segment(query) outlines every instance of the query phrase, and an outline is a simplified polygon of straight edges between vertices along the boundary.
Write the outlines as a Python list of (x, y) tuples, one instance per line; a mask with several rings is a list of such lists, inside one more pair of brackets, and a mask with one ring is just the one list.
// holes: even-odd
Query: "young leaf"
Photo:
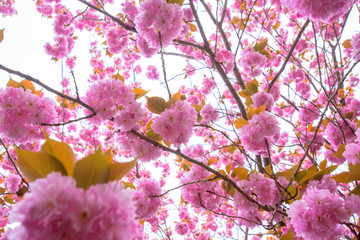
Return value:
[(22, 86), (24, 90), (30, 89), (29, 90), (33, 93), (35, 93), (35, 88), (32, 82), (26, 79), (25, 78), (22, 82), (21, 80), (21, 88)]
[(184, 1), (185, 0), (167, 0), (167, 3), (172, 4), (179, 4), (177, 5), (182, 6)]
[(128, 174), (135, 165), (136, 163), (136, 158), (135, 160), (128, 162), (120, 163), (116, 162), (112, 164), (110, 164), (110, 171), (109, 175), (107, 179), (107, 182), (111, 181), (120, 180), (127, 174)]
[(352, 47), (351, 43), (351, 39), (348, 39), (344, 41), (342, 45), (343, 45), (343, 47), (347, 49), (347, 48), (351, 48)]
[(42, 145), (41, 150), (55, 157), (64, 167), (67, 173), (67, 175), (72, 176), (73, 174), (74, 167), (76, 158), (74, 153), (71, 147), (67, 144), (63, 142), (59, 142), (51, 139), (47, 138), (46, 142)]
[(247, 125), (249, 124), (248, 121), (242, 118), (237, 118), (239, 119), (236, 119), (233, 123), (235, 127), (236, 128), (238, 129), (243, 127), (243, 125)]
[(147, 97), (147, 104), (149, 111), (150, 111), (157, 114), (161, 114), (165, 109), (167, 104), (166, 105), (166, 101), (163, 98), (159, 97)]
[(3, 41), (4, 37), (4, 29), (0, 30), (0, 43)]
[(18, 82), (10, 78), (6, 86), (8, 87), (19, 88), (21, 87), (21, 83)]
[(135, 94), (135, 99), (138, 99), (146, 95), (150, 90), (148, 91), (145, 90), (140, 88), (134, 88), (132, 92), (136, 93)]
[(60, 162), (53, 156), (48, 153), (44, 152), (35, 152), (25, 151), (20, 149), (16, 149), (16, 151), (18, 158), (17, 162), (18, 166), (21, 171), (30, 181), (34, 181), (38, 178), (42, 178), (46, 177), (49, 173), (54, 172), (59, 172), (63, 174), (61, 175), (66, 175), (66, 171), (64, 167), (61, 162)]
[(103, 183), (107, 182), (110, 170), (110, 165), (103, 154), (99, 148), (96, 152), (85, 157), (79, 161), (75, 164), (73, 176), (77, 183), (77, 187), (80, 187), (84, 189), (88, 189), (92, 185)]
[(255, 45), (254, 47), (254, 51), (259, 52), (263, 51), (265, 48), (268, 42), (268, 41), (267, 37), (266, 39), (264, 39), (260, 42)]

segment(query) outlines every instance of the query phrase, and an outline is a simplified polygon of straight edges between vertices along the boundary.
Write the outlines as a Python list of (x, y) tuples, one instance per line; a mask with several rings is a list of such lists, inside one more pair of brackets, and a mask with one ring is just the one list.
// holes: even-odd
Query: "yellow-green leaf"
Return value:
[(326, 168), (327, 164), (327, 160), (323, 160), (320, 164), (319, 166), (320, 170), (324, 170)]
[(18, 82), (10, 78), (6, 86), (8, 87), (19, 88), (21, 87), (21, 83)]
[(285, 170), (286, 171), (276, 173), (276, 177), (279, 178), (277, 177), (283, 176), (288, 180), (290, 180), (291, 177), (294, 173), (298, 165), (296, 165), (294, 166), (289, 169)]
[(125, 81), (123, 80), (125, 80), (123, 76), (118, 73), (116, 74), (115, 74), (111, 77), (114, 78), (115, 80), (119, 80), (123, 82)]
[(238, 92), (241, 97), (246, 98), (251, 98), (252, 93), (248, 90), (246, 89), (244, 89)]
[(135, 160), (128, 162), (121, 163), (117, 162), (114, 162), (114, 163), (110, 165), (110, 171), (107, 181), (111, 181), (120, 180), (127, 174), (129, 173), (136, 164), (136, 158)]
[(246, 83), (246, 88), (251, 94), (251, 95), (258, 92), (258, 86), (253, 82), (250, 82)]
[(287, 231), (286, 235), (283, 236), (279, 239), (282, 240), (293, 240), (295, 236), (292, 230), (292, 228), (291, 228)]
[(360, 163), (358, 163), (354, 165), (352, 164), (347, 165), (349, 166), (349, 179), (360, 180)]
[(110, 172), (110, 165), (102, 152), (99, 148), (96, 152), (85, 157), (79, 161), (75, 164), (73, 176), (76, 180), (77, 186), (87, 190), (91, 186), (100, 183), (106, 183)]
[(159, 97), (147, 97), (147, 106), (149, 110), (150, 111), (157, 114), (161, 114), (166, 108), (167, 104), (166, 102), (163, 98)]
[(187, 25), (189, 25), (191, 33), (192, 32), (197, 32), (198, 30), (196, 26), (197, 25), (195, 25), (191, 23), (187, 23)]
[(147, 91), (140, 88), (134, 88), (132, 92), (136, 93), (135, 94), (135, 99), (138, 99), (146, 95), (146, 94), (151, 90)]
[(167, 3), (172, 4), (179, 4), (177, 5), (182, 6), (184, 1), (185, 0), (167, 0)]
[(236, 176), (239, 180), (247, 180), (248, 178), (248, 174), (249, 174), (247, 169), (239, 166), (240, 167), (235, 168), (232, 172), (231, 176), (234, 177)]
[(353, 181), (354, 180), (350, 180), (349, 177), (349, 172), (342, 172), (338, 174), (331, 177), (329, 177), (340, 183), (349, 183)]
[(18, 166), (21, 171), (30, 181), (34, 181), (38, 178), (42, 178), (46, 177), (49, 173), (54, 172), (59, 172), (63, 174), (61, 175), (66, 175), (66, 171), (64, 167), (61, 162), (60, 162), (53, 156), (48, 153), (44, 152), (34, 152), (26, 151), (19, 149), (15, 149), (18, 157), (17, 162)]
[(346, 144), (341, 144), (338, 149), (333, 155), (334, 156), (338, 158), (343, 158), (343, 153), (345, 152), (345, 148)]
[(356, 194), (356, 195), (360, 196), (360, 186), (359, 184), (356, 188), (351, 191), (352, 194)]
[(129, 182), (124, 182), (123, 180), (123, 184), (125, 188), (125, 189), (129, 188), (133, 189), (136, 189), (134, 185), (133, 184)]
[(347, 48), (351, 48), (352, 47), (351, 40), (352, 39), (348, 39), (344, 41), (342, 45), (343, 45), (343, 47), (347, 49)]
[(266, 108), (266, 104), (263, 104), (263, 105), (256, 109), (256, 114), (264, 113)]
[(74, 153), (71, 147), (67, 144), (63, 142), (59, 142), (52, 139), (47, 138), (46, 142), (42, 145), (41, 150), (55, 157), (62, 164), (65, 169), (67, 173), (67, 175), (72, 176), (73, 174), (74, 167), (76, 158)]
[(236, 119), (233, 123), (235, 127), (236, 128), (238, 129), (243, 127), (243, 125), (247, 125), (249, 124), (248, 121), (242, 118), (237, 118), (239, 119)]
[(162, 139), (161, 135), (155, 133), (151, 130), (146, 133), (146, 137), (147, 137), (153, 140), (158, 142), (162, 140)]
[(0, 43), (3, 41), (4, 37), (4, 29), (0, 30)]
[(25, 78), (22, 82), (21, 80), (21, 85), (25, 91), (26, 90), (28, 89), (33, 93), (35, 93), (35, 88), (32, 82), (26, 79)]
[(263, 51), (267, 45), (268, 41), (268, 39), (266, 38), (264, 39), (258, 43), (254, 46), (254, 51), (259, 52)]

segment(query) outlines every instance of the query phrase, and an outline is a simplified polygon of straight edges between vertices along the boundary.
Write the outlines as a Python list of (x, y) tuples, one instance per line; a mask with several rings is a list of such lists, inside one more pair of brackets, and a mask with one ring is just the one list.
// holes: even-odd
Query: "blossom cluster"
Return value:
[(280, 135), (280, 130), (277, 119), (269, 112), (264, 112), (253, 116), (251, 120), (249, 120), (248, 124), (244, 125), (240, 130), (241, 136), (241, 141), (244, 146), (247, 150), (258, 154), (267, 153), (267, 149), (277, 140)]
[(108, 29), (105, 35), (107, 41), (107, 45), (110, 47), (108, 49), (110, 53), (117, 54), (121, 52), (126, 46), (129, 38), (127, 36), (127, 32), (125, 29), (114, 27), (112, 27)]
[[(275, 204), (279, 201), (280, 195), (279, 189), (275, 183), (275, 181), (269, 178), (266, 178), (261, 174), (254, 173), (249, 176), (249, 180), (243, 180), (238, 183), (239, 187), (247, 194), (250, 195), (254, 194), (257, 198), (257, 202), (263, 205), (275, 206)], [(255, 227), (264, 217), (258, 212), (258, 208), (257, 203), (251, 202), (238, 192), (235, 192), (234, 197), (234, 207), (238, 209), (241, 217), (250, 221), (244, 221), (240, 219), (241, 224), (244, 224), (249, 227)], [(279, 183), (285, 186), (287, 182), (284, 177), (278, 179)]]
[(136, 208), (136, 214), (137, 218), (141, 219), (145, 219), (149, 218), (153, 215), (155, 214), (161, 203), (161, 198), (159, 197), (151, 197), (153, 196), (160, 195), (161, 193), (161, 189), (159, 183), (152, 179), (144, 179), (142, 180), (141, 180), (134, 194), (134, 200), (137, 207)]
[(261, 68), (265, 65), (267, 58), (263, 55), (260, 53), (255, 51), (253, 47), (249, 46), (242, 51), (241, 56), (240, 64), (241, 64), (245, 72), (250, 75), (257, 76), (261, 74)]
[(305, 17), (310, 17), (316, 20), (319, 20), (327, 22), (331, 22), (337, 19), (349, 9), (354, 2), (351, 0), (339, 0), (335, 1), (331, 0), (319, 0), (315, 1), (303, 0), (282, 0), (282, 4), (288, 8), (295, 10)]
[[(293, 225), (296, 236), (301, 237), (305, 240), (316, 239), (338, 239), (338, 237), (343, 235), (344, 228), (338, 223), (347, 221), (350, 216), (350, 212), (345, 208), (344, 201), (326, 189), (319, 189), (315, 187), (308, 188), (302, 200), (294, 201), (290, 206), (288, 213), (290, 219), (290, 223)], [(348, 203), (353, 206), (354, 201)]]
[(42, 137), (41, 130), (41, 124), (46, 123), (50, 124), (56, 122), (57, 116), (54, 102), (48, 98), (38, 96), (34, 94), (29, 90), (24, 91), (22, 88), (16, 88), (8, 87), (4, 89), (0, 89), (0, 137), (6, 139), (11, 142), (21, 144), (35, 140)]
[(32, 183), (30, 183), (31, 191), (25, 195), (23, 201), (16, 204), (10, 214), (10, 222), (21, 224), (11, 231), (8, 237), (9, 240), (22, 239), (27, 240), (44, 239), (42, 240), (65, 239), (101, 239), (112, 240), (131, 239), (136, 236), (135, 207), (133, 203), (132, 196), (128, 191), (122, 189), (122, 185), (116, 182), (112, 182), (105, 184), (92, 185), (87, 191), (76, 187), (75, 179), (67, 176), (63, 176), (59, 173), (54, 172), (49, 174), (46, 178), (38, 179)]
[(184, 24), (182, 19), (183, 15), (183, 12), (178, 4), (169, 4), (165, 1), (161, 0), (147, 0), (142, 3), (139, 9), (139, 13), (135, 18), (136, 28), (140, 36), (146, 41), (150, 48), (159, 49), (160, 47), (160, 39), (161, 37), (161, 42), (164, 47), (170, 44), (172, 40), (178, 36)]
[(169, 142), (173, 144), (177, 147), (179, 147), (183, 144), (187, 143), (192, 134), (192, 130), (193, 126), (196, 122), (197, 118), (197, 114), (194, 108), (190, 104), (185, 101), (177, 101), (177, 102), (163, 112), (162, 112), (160, 116), (155, 118), (152, 127), (153, 131), (158, 134), (161, 135), (164, 140)]
[(109, 79), (105, 80), (99, 81), (91, 85), (90, 89), (86, 93), (86, 97), (85, 101), (91, 106), (93, 107), (96, 113), (96, 117), (89, 120), (92, 121), (99, 122), (110, 119), (114, 117), (114, 122), (116, 126), (120, 127), (121, 130), (127, 131), (137, 127), (140, 120), (143, 116), (143, 111), (140, 103), (135, 101), (135, 94), (131, 91), (131, 87), (124, 85), (121, 81), (113, 79)]
[(214, 210), (218, 207), (221, 202), (223, 198), (220, 196), (224, 194), (224, 192), (221, 188), (219, 180), (215, 182), (205, 181), (200, 180), (204, 180), (210, 176), (209, 172), (203, 168), (195, 164), (189, 171), (185, 173), (183, 177), (180, 178), (180, 184), (189, 184), (182, 187), (182, 196), (185, 201), (189, 203), (193, 206), (197, 208), (204, 208)]

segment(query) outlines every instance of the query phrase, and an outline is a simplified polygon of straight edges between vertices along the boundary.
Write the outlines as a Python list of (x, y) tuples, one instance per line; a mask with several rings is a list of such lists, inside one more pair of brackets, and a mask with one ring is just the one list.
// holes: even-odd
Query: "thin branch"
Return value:
[(161, 36), (161, 34), (159, 31), (159, 36), (160, 48), (160, 52), (162, 64), (162, 68), (164, 77), (164, 79), (166, 86), (167, 91), (169, 96), (169, 100), (171, 100), (171, 94), (168, 83), (167, 79), (166, 74), (165, 62), (163, 52), (163, 48)]
[(307, 20), (304, 25), (303, 25), (294, 42), (285, 59), (285, 60), (282, 65), (280, 69), (276, 75), (275, 76), (270, 83), (268, 89), (268, 91), (269, 93), (272, 87), (285, 69), (286, 66), (291, 57), (294, 50), (302, 35), (308, 25), (310, 21), (308, 18)]
[(60, 92), (50, 87), (43, 83), (39, 80), (15, 70), (13, 70), (4, 66), (0, 64), (0, 69), (5, 71), (11, 74), (13, 74), (26, 79), (34, 83), (35, 83), (49, 91), (61, 97), (71, 101), (77, 103), (85, 108), (89, 110), (93, 113), (96, 114), (94, 109), (90, 106), (82, 101), (76, 98), (71, 97)]
[(0, 137), (0, 141), (6, 152), (8, 156), (8, 157), (12, 164), (15, 170), (25, 184), (27, 185), (28, 189), (30, 189), (29, 183), (27, 182), (20, 172), (17, 166), (16, 165), (15, 161), (13, 160), (6, 146)]

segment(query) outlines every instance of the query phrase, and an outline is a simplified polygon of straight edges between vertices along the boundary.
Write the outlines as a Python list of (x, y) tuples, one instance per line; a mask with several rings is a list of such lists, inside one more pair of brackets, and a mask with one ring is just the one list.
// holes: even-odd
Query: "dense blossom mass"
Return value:
[(29, 90), (24, 91), (22, 88), (14, 88), (10, 87), (5, 89), (0, 89), (0, 136), (14, 143), (26, 143), (42, 138), (41, 128), (41, 124), (46, 123), (48, 124), (56, 122), (58, 118), (57, 116), (55, 104), (51, 99), (44, 97), (40, 97), (34, 94)]
[[(203, 0), (82, 0), (76, 1), (54, 0), (23, 1), (17, 0), (0, 0), (0, 15), (2, 19), (0, 29), (0, 71), (8, 75), (0, 82), (0, 240), (101, 240), (192, 239), (196, 240), (223, 239), (275, 240), (356, 239), (360, 237), (360, 103), (359, 92), (360, 36), (358, 26), (360, 0), (231, 0), (225, 1)], [(43, 46), (43, 51), (27, 56), (27, 52), (36, 49), (35, 43)], [(24, 38), (12, 34), (32, 32)], [(48, 26), (52, 31), (44, 30), (37, 26)], [(14, 26), (14, 22), (29, 23)], [(18, 51), (24, 47), (29, 51)]]
[(70, 177), (61, 176), (61, 173), (51, 173), (46, 178), (37, 180), (31, 184), (31, 193), (27, 194), (22, 202), (16, 205), (11, 214), (11, 221), (20, 223), (9, 236), (9, 239), (57, 239), (60, 237), (67, 239), (125, 239), (130, 239), (136, 235), (135, 207), (132, 201), (132, 195), (124, 190), (120, 184), (114, 182), (106, 184), (95, 185), (91, 187), (86, 191), (76, 187), (75, 181)]

